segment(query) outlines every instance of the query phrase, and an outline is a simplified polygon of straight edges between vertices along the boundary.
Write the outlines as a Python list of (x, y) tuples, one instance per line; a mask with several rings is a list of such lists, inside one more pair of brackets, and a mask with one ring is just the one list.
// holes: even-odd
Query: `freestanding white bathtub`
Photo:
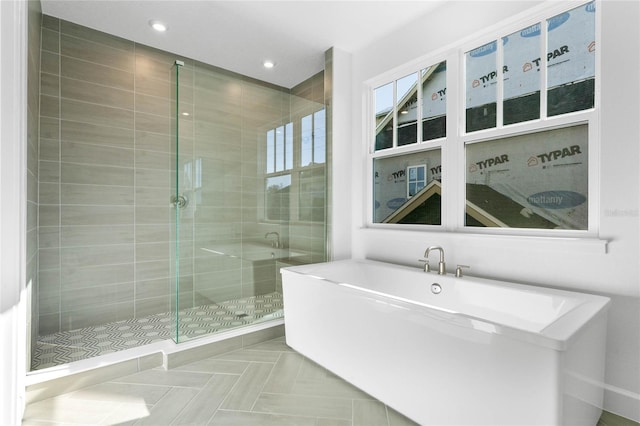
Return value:
[[(282, 268), (286, 337), (288, 345), (421, 425), (538, 425), (543, 426), (596, 425), (602, 408), (606, 320), (609, 299), (605, 297), (468, 277), (459, 278), (424, 272), (420, 269), (366, 260), (350, 260)], [(440, 294), (431, 291), (434, 283), (440, 287)]]

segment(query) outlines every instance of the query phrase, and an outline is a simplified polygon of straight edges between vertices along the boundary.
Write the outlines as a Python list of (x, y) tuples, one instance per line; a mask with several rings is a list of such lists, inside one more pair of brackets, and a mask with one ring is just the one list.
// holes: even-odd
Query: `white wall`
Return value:
[(350, 90), (351, 84), (350, 77), (352, 72), (351, 63), (351, 54), (334, 47), (327, 52), (325, 75), (325, 97), (330, 99), (331, 135), (332, 140), (348, 142), (344, 143), (336, 143), (331, 145), (331, 156), (330, 181), (335, 183), (330, 194), (331, 202), (329, 206), (329, 233), (330, 259), (335, 260), (349, 258), (351, 253), (351, 235), (348, 220), (342, 220), (352, 208), (353, 201), (350, 195), (351, 189), (351, 175), (352, 153), (349, 142), (352, 122), (351, 111), (352, 98)]
[(26, 1), (0, 1), (0, 58), (2, 65), (0, 72), (0, 197), (2, 201), (0, 211), (0, 419), (2, 425), (19, 424), (24, 406), (24, 373), (26, 369), (26, 329), (25, 270), (26, 174), (26, 140), (27, 6)]
[[(353, 257), (378, 259), (419, 267), (417, 262), (428, 245), (442, 245), (445, 249), (448, 265), (453, 268), (456, 263), (472, 265), (470, 274), (608, 295), (613, 299), (609, 317), (606, 376), (605, 409), (640, 422), (640, 311), (639, 242), (640, 230), (638, 214), (640, 189), (638, 168), (640, 131), (639, 84), (637, 79), (640, 48), (638, 24), (640, 2), (604, 0), (599, 6), (602, 10), (602, 38), (598, 51), (602, 54), (601, 163), (601, 179), (600, 238), (608, 240), (608, 251), (602, 243), (588, 244), (568, 240), (560, 242), (536, 238), (477, 236), (449, 233), (365, 228), (367, 180), (365, 162), (367, 147), (362, 128), (364, 81), (451, 44), (455, 44), (486, 28), (534, 7), (540, 7), (541, 2), (500, 1), (496, 2), (450, 2), (438, 9), (352, 55), (352, 107), (351, 140), (353, 152), (351, 193), (353, 201), (351, 220)], [(334, 182), (335, 191), (345, 191), (339, 182)]]

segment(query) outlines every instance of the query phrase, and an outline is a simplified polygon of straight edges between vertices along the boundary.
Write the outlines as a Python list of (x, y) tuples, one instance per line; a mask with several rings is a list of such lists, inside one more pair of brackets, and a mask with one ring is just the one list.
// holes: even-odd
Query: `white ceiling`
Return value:
[[(332, 46), (350, 52), (354, 52), (442, 4), (447, 0), (382, 1), (352, 0), (292, 0), (286, 1), (266, 0), (260, 1), (230, 0), (42, 0), (43, 13), (115, 35), (143, 44), (178, 54), (271, 83), (290, 88), (323, 69), (324, 65), (324, 52)], [(147, 24), (151, 19), (161, 20), (169, 26), (167, 33), (157, 33)], [(276, 67), (271, 70), (264, 69), (261, 62), (268, 58), (276, 62)]]

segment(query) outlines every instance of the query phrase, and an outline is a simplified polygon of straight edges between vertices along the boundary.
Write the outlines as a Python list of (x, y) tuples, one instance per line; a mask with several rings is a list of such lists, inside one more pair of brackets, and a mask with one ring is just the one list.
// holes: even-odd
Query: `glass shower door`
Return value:
[(194, 208), (190, 201), (193, 196), (193, 181), (195, 173), (191, 156), (193, 143), (190, 132), (192, 109), (192, 89), (190, 84), (193, 68), (185, 65), (183, 61), (176, 61), (172, 71), (172, 85), (173, 97), (171, 154), (170, 193), (171, 216), (170, 227), (171, 242), (170, 247), (170, 281), (171, 309), (173, 321), (171, 325), (173, 338), (176, 343), (182, 341), (181, 318), (185, 310), (192, 306), (188, 293), (193, 274), (192, 263), (193, 217)]
[(283, 305), (279, 267), (326, 260), (326, 167), (327, 161), (324, 104), (292, 95), (289, 91), (197, 62), (174, 66), (175, 108), (173, 118), (171, 189), (172, 221), (171, 270), (174, 299), (172, 303), (176, 342), (183, 342), (194, 338), (283, 318)]
[(177, 298), (179, 285), (179, 229), (178, 225), (179, 221), (179, 209), (177, 203), (179, 194), (178, 169), (177, 165), (179, 160), (178, 153), (179, 144), (178, 135), (178, 124), (179, 126), (178, 114), (179, 84), (178, 84), (181, 65), (177, 60), (172, 69), (171, 76), (172, 103), (170, 173), (170, 190), (169, 194), (170, 212), (169, 230), (170, 234), (170, 272), (169, 287), (166, 292), (169, 294), (171, 305), (172, 322), (170, 326), (173, 328), (172, 335), (173, 340), (178, 343), (178, 302)]

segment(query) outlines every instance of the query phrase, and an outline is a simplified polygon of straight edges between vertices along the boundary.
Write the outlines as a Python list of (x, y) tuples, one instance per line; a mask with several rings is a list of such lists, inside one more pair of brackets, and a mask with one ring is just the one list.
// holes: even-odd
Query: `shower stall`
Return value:
[(44, 15), (42, 27), (40, 82), (40, 133), (35, 178), (37, 185), (37, 234), (38, 268), (32, 291), (31, 369), (42, 369), (168, 339), (181, 342), (227, 330), (279, 319), (283, 316), (279, 267), (327, 260), (327, 165), (330, 154), (324, 99), (324, 73), (320, 72), (292, 88), (283, 88)]

